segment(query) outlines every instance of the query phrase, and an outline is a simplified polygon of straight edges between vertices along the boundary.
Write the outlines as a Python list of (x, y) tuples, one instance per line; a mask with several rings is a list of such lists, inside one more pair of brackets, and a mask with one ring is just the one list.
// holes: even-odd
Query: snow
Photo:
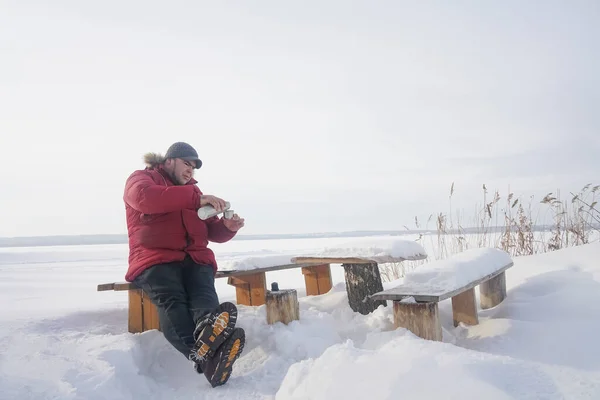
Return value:
[[(453, 399), (468, 398), (507, 399), (546, 398), (553, 393), (548, 387), (544, 374), (537, 368), (531, 368), (524, 362), (505, 357), (483, 354), (446, 344), (426, 343), (406, 335), (401, 340), (396, 337), (385, 340), (379, 338), (359, 348), (349, 341), (328, 348), (320, 358), (294, 364), (290, 369), (279, 393), (283, 399), (311, 399), (354, 398), (379, 399), (396, 398), (394, 394), (409, 399)], [(360, 371), (378, 371), (361, 378)], [(503, 375), (504, 382), (494, 378), (493, 374)]]
[[(281, 289), (298, 289), (301, 319), (288, 324), (266, 325), (265, 307), (240, 306), (238, 325), (246, 329), (248, 343), (227, 385), (213, 389), (155, 330), (133, 335), (127, 332), (127, 292), (96, 292), (96, 284), (123, 279), (128, 247), (122, 245), (0, 249), (0, 384), (0, 399), (276, 399), (395, 399), (400, 398), (573, 399), (600, 399), (600, 349), (596, 338), (600, 325), (600, 246), (599, 242), (540, 255), (513, 258), (515, 265), (506, 274), (508, 298), (494, 309), (480, 310), (480, 325), (453, 327), (450, 299), (440, 302), (443, 342), (424, 341), (403, 329), (393, 329), (392, 307), (381, 307), (366, 316), (352, 312), (347, 303), (342, 268), (331, 267), (334, 287), (327, 295), (305, 297), (303, 275), (296, 269), (267, 273), (268, 281), (277, 280)], [(212, 247), (221, 255), (257, 257), (284, 250), (339, 246), (339, 239), (298, 240), (236, 241)], [(216, 283), (221, 301), (235, 299), (235, 291), (221, 278)], [(384, 283), (396, 287), (402, 280)]]
[(318, 250), (314, 253), (310, 254), (301, 254), (301, 256), (320, 257), (355, 257), (386, 261), (390, 258), (396, 258), (410, 260), (424, 258), (428, 255), (425, 250), (419, 243), (414, 240), (399, 239), (391, 237), (372, 237), (366, 238), (352, 238), (333, 246), (326, 247), (322, 250)]
[(402, 286), (394, 289), (397, 293), (417, 295), (417, 294), (442, 295), (464, 287), (470, 283), (491, 274), (513, 262), (510, 255), (504, 251), (494, 248), (476, 248), (469, 249), (445, 259), (427, 263), (412, 271), (407, 273)]
[[(365, 258), (383, 262), (400, 259), (411, 260), (425, 258), (427, 254), (423, 247), (417, 241), (389, 236), (376, 236), (372, 237), (345, 238), (336, 240), (329, 239), (316, 241), (314, 240), (306, 242), (320, 246), (299, 248), (296, 244), (302, 241), (291, 241), (296, 245), (289, 248), (281, 248), (277, 251), (268, 250), (234, 253), (216, 253), (220, 271), (248, 270), (283, 265), (292, 264), (292, 257), (311, 257), (315, 258), (326, 257), (336, 258), (353, 257)], [(329, 246), (323, 246), (323, 242), (331, 241)]]
[(249, 255), (244, 254), (240, 255), (233, 255), (226, 257), (217, 259), (220, 271), (240, 271), (247, 270), (292, 264), (291, 256), (284, 254), (265, 254), (261, 256), (259, 255)]

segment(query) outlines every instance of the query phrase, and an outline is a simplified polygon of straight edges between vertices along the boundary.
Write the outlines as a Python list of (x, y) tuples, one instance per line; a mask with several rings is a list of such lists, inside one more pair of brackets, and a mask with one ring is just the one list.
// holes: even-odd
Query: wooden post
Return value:
[(259, 306), (265, 304), (266, 280), (264, 272), (254, 274), (237, 276), (232, 276), (228, 278), (228, 284), (236, 287), (236, 299), (238, 305)]
[(436, 341), (442, 341), (442, 331), (437, 302), (425, 303), (414, 303), (394, 301), (394, 322), (396, 328), (400, 327), (405, 328), (421, 338)]
[(294, 320), (299, 320), (299, 304), (297, 298), (297, 291), (292, 289), (288, 290), (266, 291), (266, 309), (267, 323), (272, 324), (279, 322), (286, 324)]
[(476, 325), (479, 323), (475, 292), (474, 288), (472, 288), (452, 297), (452, 305), (454, 325), (456, 328), (461, 322), (469, 325)]
[(346, 288), (348, 297), (349, 304), (353, 311), (358, 312), (364, 315), (368, 314), (378, 308), (380, 305), (387, 306), (387, 302), (379, 300), (371, 300), (369, 296), (378, 292), (383, 291), (383, 287), (377, 262), (367, 264), (342, 264), (345, 271)]
[(307, 267), (302, 267), (302, 272), (304, 276), (307, 296), (324, 294), (330, 291), (332, 287), (331, 273), (330, 264), (324, 264), (322, 265), (318, 265)]
[(142, 289), (132, 289), (128, 291), (129, 301), (128, 331), (131, 333), (140, 333), (154, 329), (160, 330), (158, 311), (156, 307), (151, 301), (149, 297), (144, 293)]
[(496, 276), (497, 277), (492, 278), (487, 281), (480, 284), (480, 303), (482, 309), (487, 309), (492, 308), (496, 306), (502, 302), (506, 297), (506, 287), (505, 272), (503, 272)]
[(143, 318), (143, 331), (151, 330), (156, 329), (160, 331), (160, 325), (159, 320), (158, 311), (155, 305), (151, 301), (147, 294), (144, 292), (142, 292), (142, 306), (143, 310), (142, 314)]
[(139, 333), (143, 332), (143, 317), (142, 294), (142, 289), (136, 289), (134, 290), (129, 290), (128, 293), (129, 302), (128, 315), (128, 331), (131, 333)]

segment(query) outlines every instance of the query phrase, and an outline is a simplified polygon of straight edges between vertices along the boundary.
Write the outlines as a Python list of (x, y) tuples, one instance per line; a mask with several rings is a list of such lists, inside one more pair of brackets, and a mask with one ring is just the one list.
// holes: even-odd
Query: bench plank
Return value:
[(453, 288), (429, 286), (414, 284), (404, 284), (391, 289), (373, 294), (370, 298), (374, 300), (401, 300), (405, 298), (412, 297), (418, 302), (439, 302), (452, 297), (474, 287), (499, 275), (515, 264), (510, 262), (491, 273), (474, 280), (463, 286)]
[(291, 264), (286, 264), (267, 267), (256, 268), (252, 269), (238, 270), (228, 270), (218, 271), (215, 278), (220, 278), (233, 276), (237, 276), (252, 275), (257, 273), (277, 271), (297, 268), (311, 265), (307, 264), (303, 264), (289, 263)]
[[(274, 266), (244, 270), (216, 271), (215, 279), (236, 276), (241, 276), (252, 275), (263, 272), (277, 271), (282, 270), (306, 267), (312, 267), (314, 264), (302, 263), (299, 264), (294, 263), (290, 264), (280, 265)], [(97, 291), (108, 291), (112, 290), (117, 291), (136, 290), (137, 286), (130, 282), (123, 281), (123, 282), (104, 283), (97, 285)]]
[(138, 289), (138, 287), (132, 283), (128, 282), (116, 282), (115, 281), (113, 290), (115, 291), (130, 290), (134, 290)]
[(413, 257), (407, 257), (407, 258), (387, 256), (367, 257), (316, 257), (308, 256), (294, 257), (290, 260), (294, 263), (326, 264), (362, 264), (385, 263), (400, 262), (410, 260), (419, 260), (426, 259), (427, 255), (416, 255)]
[(97, 291), (105, 291), (114, 290), (114, 287), (115, 283), (107, 283), (103, 284), (99, 284), (97, 288)]

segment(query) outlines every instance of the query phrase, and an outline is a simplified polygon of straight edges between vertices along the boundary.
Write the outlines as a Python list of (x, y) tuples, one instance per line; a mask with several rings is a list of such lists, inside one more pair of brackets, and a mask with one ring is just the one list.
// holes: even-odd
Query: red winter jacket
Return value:
[(216, 216), (204, 221), (199, 218), (197, 214), (202, 193), (196, 185), (197, 181), (193, 179), (186, 185), (175, 185), (160, 165), (153, 169), (148, 168), (133, 172), (126, 181), (124, 196), (129, 242), (129, 265), (125, 279), (130, 282), (147, 268), (157, 264), (183, 260), (188, 253), (196, 263), (211, 265), (216, 273), (218, 267), (212, 250), (207, 247), (209, 241), (223, 243), (233, 238), (235, 233), (226, 228), (221, 219)]

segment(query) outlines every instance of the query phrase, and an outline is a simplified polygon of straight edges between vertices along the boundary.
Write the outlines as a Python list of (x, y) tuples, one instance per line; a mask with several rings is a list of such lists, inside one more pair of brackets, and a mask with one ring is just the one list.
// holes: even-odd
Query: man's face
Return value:
[(165, 162), (165, 169), (169, 174), (174, 183), (180, 185), (184, 185), (188, 183), (194, 174), (195, 161), (188, 161), (180, 159), (170, 159)]

